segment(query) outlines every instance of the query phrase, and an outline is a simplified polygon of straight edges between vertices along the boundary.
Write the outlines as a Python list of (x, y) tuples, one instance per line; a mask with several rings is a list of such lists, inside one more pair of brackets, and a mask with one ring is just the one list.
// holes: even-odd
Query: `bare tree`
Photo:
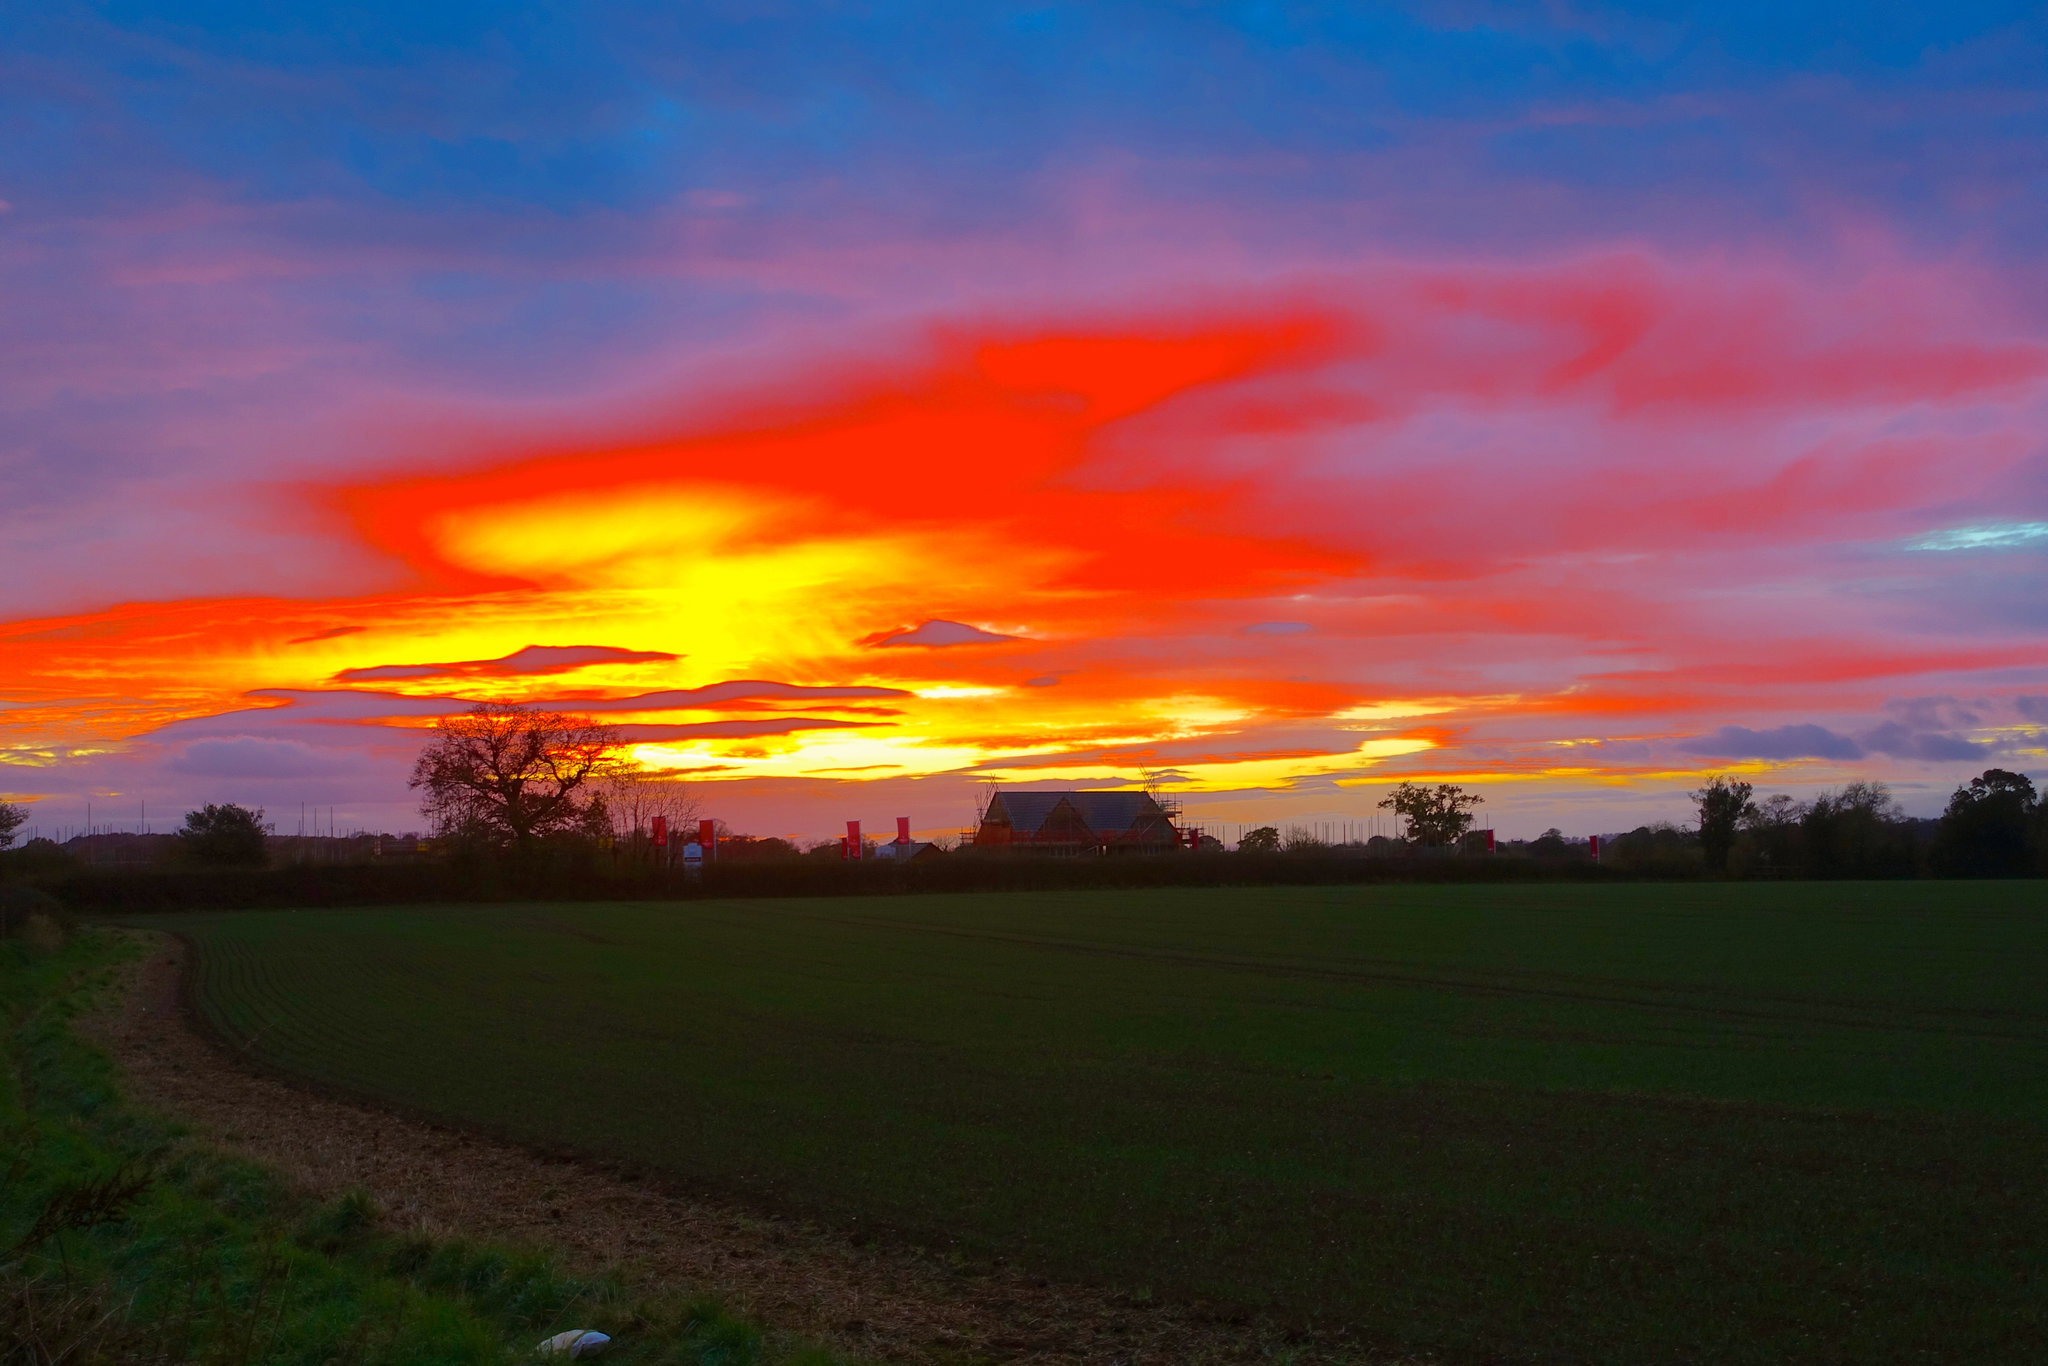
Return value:
[(663, 817), (673, 843), (682, 843), (689, 826), (701, 817), (701, 805), (692, 791), (678, 779), (639, 767), (616, 767), (604, 776), (599, 787), (614, 833), (632, 837), (650, 832), (654, 817)]
[(1286, 831), (1283, 847), (1286, 852), (1292, 854), (1314, 854), (1326, 852), (1330, 847), (1328, 842), (1320, 837), (1312, 828), (1292, 824)]
[(443, 717), (416, 763), (409, 786), (424, 790), (422, 810), (440, 834), (483, 838), (524, 852), (549, 836), (587, 828), (592, 804), (585, 790), (614, 769), (622, 742), (616, 729), (554, 712), (533, 710), (517, 705), (485, 702), (457, 716)]

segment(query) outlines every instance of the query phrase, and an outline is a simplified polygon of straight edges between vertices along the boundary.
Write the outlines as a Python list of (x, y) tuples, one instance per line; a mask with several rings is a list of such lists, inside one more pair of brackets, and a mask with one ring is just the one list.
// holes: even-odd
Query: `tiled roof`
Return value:
[(1061, 792), (1002, 791), (996, 794), (993, 804), (998, 803), (1013, 829), (1021, 834), (1035, 833), (1044, 823), (1058, 803), (1072, 794)]
[(1163, 813), (1149, 793), (1125, 791), (1000, 791), (995, 798), (1016, 833), (1026, 835), (1037, 833), (1060, 802), (1067, 802), (1091, 831), (1099, 835), (1119, 834)]

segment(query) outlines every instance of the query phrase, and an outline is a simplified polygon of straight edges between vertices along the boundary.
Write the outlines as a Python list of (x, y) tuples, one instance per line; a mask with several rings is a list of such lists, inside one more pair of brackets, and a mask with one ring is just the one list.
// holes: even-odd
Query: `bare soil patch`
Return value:
[(772, 1330), (797, 1333), (865, 1358), (905, 1363), (1117, 1363), (1131, 1366), (1382, 1360), (1337, 1333), (1310, 1335), (1269, 1319), (1199, 1304), (1137, 1300), (1099, 1288), (1050, 1282), (1009, 1267), (958, 1268), (920, 1248), (853, 1242), (801, 1221), (623, 1178), (589, 1162), (558, 1158), (304, 1089), (255, 1070), (212, 1042), (189, 1016), (182, 987), (190, 948), (168, 935), (146, 934), (147, 956), (132, 964), (117, 1005), (88, 1026), (123, 1068), (136, 1102), (188, 1124), (198, 1137), (263, 1163), (319, 1196), (366, 1190), (395, 1227), (554, 1249), (568, 1267), (585, 1272), (615, 1271), (637, 1290), (710, 1293)]

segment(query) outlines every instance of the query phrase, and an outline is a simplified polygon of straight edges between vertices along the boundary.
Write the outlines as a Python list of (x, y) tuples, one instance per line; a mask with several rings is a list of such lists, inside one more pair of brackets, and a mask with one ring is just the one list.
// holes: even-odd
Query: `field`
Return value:
[(269, 1065), (407, 1109), (616, 1159), (867, 1231), (1157, 1294), (1198, 1295), (1352, 1329), (1372, 1346), (1462, 1360), (1787, 1362), (2048, 1360), (2048, 889), (2041, 884), (1867, 884), (1296, 888), (660, 904), (548, 904), (150, 917), (200, 945), (200, 1008), (220, 1033)]
[(354, 1191), (323, 1200), (271, 1171), (194, 1140), (124, 1096), (103, 1049), (120, 1036), (150, 1029), (149, 1012), (113, 1010), (109, 986), (137, 946), (111, 935), (65, 936), (46, 919), (41, 928), (0, 943), (0, 1362), (13, 1366), (237, 1366), (333, 1363), (354, 1366), (533, 1366), (533, 1343), (575, 1323), (616, 1334), (607, 1366), (848, 1366), (847, 1361), (792, 1333), (768, 1334), (707, 1300), (563, 1273), (544, 1251), (435, 1237), (419, 1228), (388, 1228), (373, 1203)]

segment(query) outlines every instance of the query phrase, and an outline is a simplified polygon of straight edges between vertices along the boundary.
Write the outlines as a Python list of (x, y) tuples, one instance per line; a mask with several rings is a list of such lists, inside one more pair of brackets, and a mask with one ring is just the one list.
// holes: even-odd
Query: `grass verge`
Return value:
[(261, 1167), (182, 1141), (176, 1129), (121, 1102), (110, 1064), (70, 1027), (133, 947), (115, 935), (93, 932), (61, 944), (0, 940), (0, 1236), (0, 1366), (175, 1362), (227, 1366), (261, 1363), (483, 1364), (532, 1360), (536, 1342), (566, 1328), (595, 1328), (614, 1337), (608, 1361), (704, 1366), (829, 1366), (836, 1360), (822, 1350), (778, 1341), (709, 1300), (652, 1300), (630, 1296), (616, 1281), (567, 1275), (543, 1254), (391, 1231), (361, 1192), (321, 1203), (299, 1195)]

